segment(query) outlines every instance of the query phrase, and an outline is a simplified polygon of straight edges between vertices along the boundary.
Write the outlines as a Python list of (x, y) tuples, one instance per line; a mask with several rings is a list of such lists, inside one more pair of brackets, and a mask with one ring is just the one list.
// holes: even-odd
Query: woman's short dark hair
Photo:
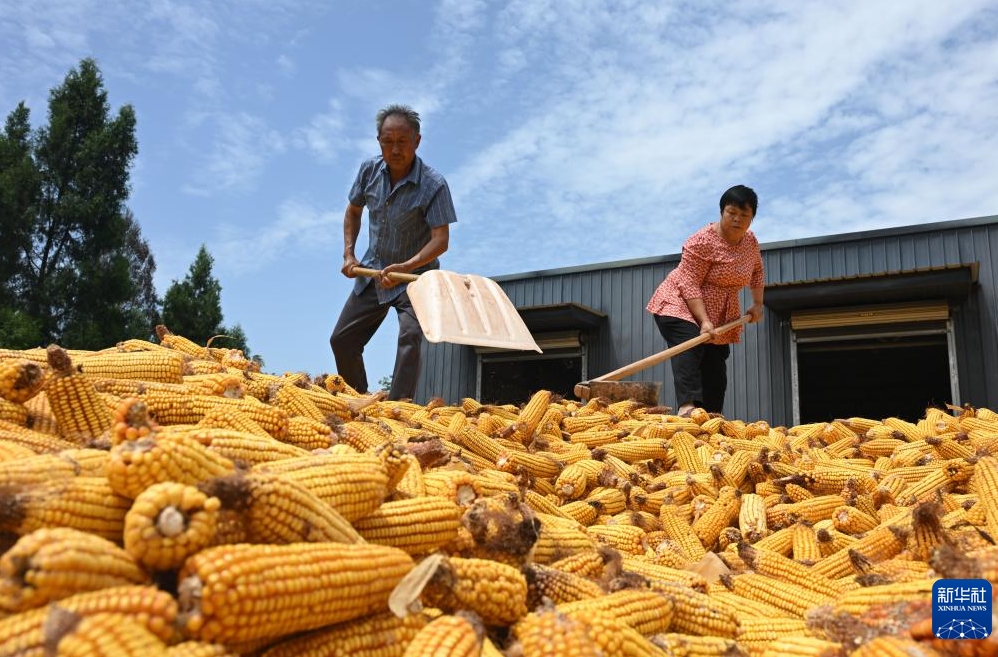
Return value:
[(732, 205), (741, 208), (751, 208), (753, 217), (757, 214), (758, 200), (756, 192), (752, 189), (744, 185), (737, 185), (730, 188), (723, 193), (720, 199), (720, 210), (723, 212), (726, 206)]
[(386, 118), (391, 115), (398, 115), (403, 117), (411, 127), (415, 135), (420, 134), (420, 118), (417, 112), (407, 105), (401, 104), (391, 104), (379, 110), (376, 116), (376, 120), (377, 136), (380, 136), (383, 124)]

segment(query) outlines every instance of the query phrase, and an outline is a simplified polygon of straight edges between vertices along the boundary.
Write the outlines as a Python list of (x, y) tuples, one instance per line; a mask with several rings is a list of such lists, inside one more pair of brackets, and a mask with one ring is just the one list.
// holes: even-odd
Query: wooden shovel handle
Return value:
[[(590, 381), (615, 381), (645, 369), (711, 340), (711, 334), (703, 333), (698, 336), (645, 358), (593, 379)], [(736, 320), (716, 328), (714, 333), (724, 333), (749, 321), (752, 315), (746, 314)]]
[[(395, 272), (391, 272), (387, 275), (391, 279), (400, 282), (414, 282), (420, 277), (415, 274), (410, 274)], [(379, 270), (364, 268), (356, 266), (351, 269), (353, 274), (371, 277), (375, 277), (379, 276), (380, 272)]]

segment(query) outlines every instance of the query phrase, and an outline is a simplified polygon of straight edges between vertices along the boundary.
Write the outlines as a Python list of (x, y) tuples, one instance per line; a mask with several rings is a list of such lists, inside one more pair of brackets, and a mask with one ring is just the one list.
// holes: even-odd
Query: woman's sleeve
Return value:
[(711, 266), (710, 253), (709, 247), (701, 241), (692, 238), (684, 244), (680, 262), (677, 268), (676, 284), (680, 297), (686, 300), (702, 297), (702, 285)]
[(764, 287), (764, 271), (763, 262), (761, 257), (761, 253), (757, 246), (756, 251), (756, 263), (751, 276), (750, 288), (760, 288)]

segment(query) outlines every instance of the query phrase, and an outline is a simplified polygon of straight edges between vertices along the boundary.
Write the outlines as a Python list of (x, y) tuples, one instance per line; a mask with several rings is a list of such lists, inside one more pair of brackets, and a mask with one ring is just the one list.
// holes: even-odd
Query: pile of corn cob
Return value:
[(571, 401), (540, 390), (522, 407), (434, 401), (424, 406), (357, 394), (340, 377), (261, 373), (237, 353), (208, 349), (161, 329), (158, 343), (132, 340), (102, 351), (0, 350), (0, 657), (36, 655), (309, 655), (404, 656), (901, 655), (998, 654), (996, 640), (941, 641), (931, 635), (931, 588), (937, 577), (984, 578), (998, 585), (998, 414), (986, 409), (928, 409), (922, 421), (852, 418), (787, 428), (727, 419), (698, 410), (685, 419), (631, 402)]

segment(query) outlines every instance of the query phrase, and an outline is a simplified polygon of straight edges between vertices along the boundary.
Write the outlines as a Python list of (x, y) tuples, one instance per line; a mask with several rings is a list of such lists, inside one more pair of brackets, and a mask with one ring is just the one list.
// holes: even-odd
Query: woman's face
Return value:
[(741, 207), (733, 205), (726, 205), (720, 216), (720, 225), (722, 232), (729, 241), (736, 241), (741, 239), (749, 228), (754, 217), (754, 213), (749, 206)]

